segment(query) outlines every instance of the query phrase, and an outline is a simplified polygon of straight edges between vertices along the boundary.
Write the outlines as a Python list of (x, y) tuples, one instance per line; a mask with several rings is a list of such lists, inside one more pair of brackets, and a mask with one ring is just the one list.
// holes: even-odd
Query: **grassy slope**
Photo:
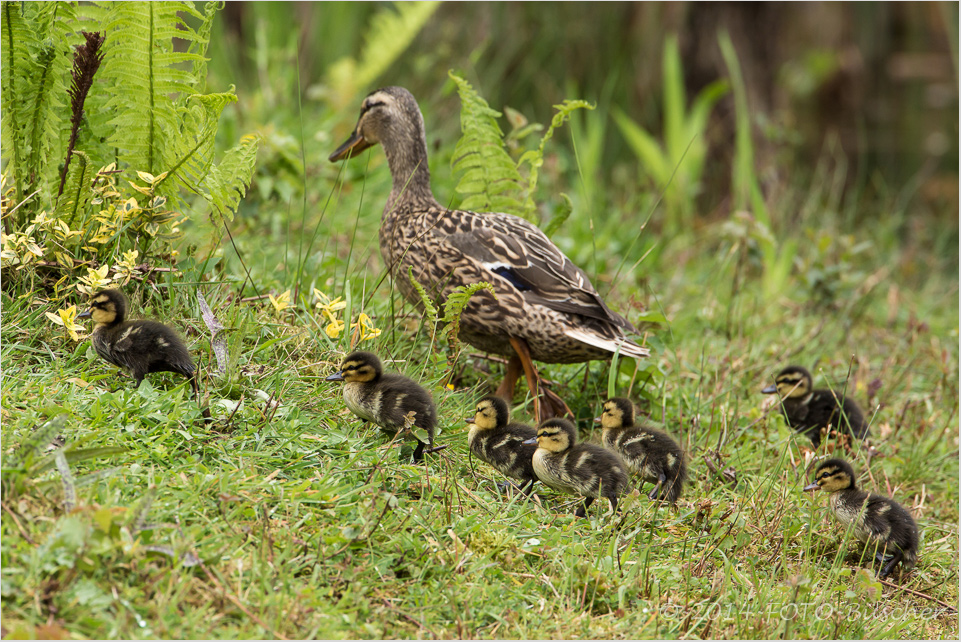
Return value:
[[(77, 489), (77, 509), (65, 513), (59, 473), (13, 474), (21, 487), (4, 492), (2, 594), (5, 632), (90, 637), (889, 637), (955, 637), (958, 618), (931, 599), (882, 586), (857, 566), (856, 550), (825, 512), (825, 498), (804, 496), (809, 456), (758, 391), (788, 361), (816, 366), (817, 385), (847, 386), (864, 405), (870, 389), (876, 458), (854, 457), (867, 485), (912, 506), (923, 531), (920, 565), (904, 585), (950, 605), (958, 602), (958, 281), (951, 271), (917, 258), (928, 238), (904, 246), (880, 225), (856, 231), (821, 211), (796, 224), (791, 234), (803, 245), (796, 264), (806, 267), (765, 300), (749, 237), (708, 225), (653, 252), (637, 269), (619, 278), (608, 301), (623, 312), (634, 302), (664, 312), (671, 322), (651, 335), (659, 375), (643, 389), (646, 411), (665, 422), (691, 455), (692, 482), (675, 512), (632, 498), (614, 520), (596, 505), (589, 520), (573, 519), (574, 500), (541, 489), (539, 505), (497, 494), (491, 469), (467, 459), (463, 415), (495, 382), (501, 366), (461, 353), (454, 367), (454, 391), (440, 385), (449, 371), (445, 345), (431, 342), (420, 317), (381, 284), (375, 237), (387, 168), (371, 171), (362, 206), (355, 183), (321, 215), (322, 200), (302, 228), (319, 232), (308, 252), (301, 248), (298, 222), (263, 244), (256, 228), (272, 225), (265, 212), (234, 233), (257, 283), (281, 291), (292, 282), (296, 256), (309, 256), (304, 284), (337, 296), (349, 291), (354, 318), (363, 306), (385, 333), (364, 345), (400, 361), (393, 365), (431, 386), (442, 417), (444, 452), (430, 458), (427, 469), (400, 464), (397, 450), (346, 414), (336, 386), (322, 381), (347, 348), (347, 335), (331, 341), (309, 299), (295, 311), (277, 313), (267, 302), (242, 303), (230, 298), (242, 273), (230, 250), (218, 269), (225, 282), (204, 292), (225, 325), (237, 359), (233, 384), (217, 383), (208, 338), (190, 287), (170, 287), (171, 298), (137, 291), (145, 316), (159, 315), (185, 330), (204, 367), (217, 424), (207, 429), (181, 380), (156, 374), (138, 391), (95, 356), (87, 343), (73, 344), (43, 319), (44, 305), (5, 297), (2, 347), (5, 469), (18, 460), (12, 449), (47, 418), (65, 410), (70, 416), (60, 434), (69, 447), (124, 446), (127, 453), (74, 464), (74, 475), (105, 470), (103, 478)], [(586, 428), (608, 386), (606, 364), (547, 368)], [(557, 239), (593, 274), (613, 274), (624, 258), (596, 246), (586, 217), (574, 215)], [(712, 450), (737, 474), (733, 485), (711, 475), (704, 461)], [(827, 292), (809, 284), (809, 272), (839, 266)], [(620, 205), (623, 222), (608, 216), (596, 229), (637, 228), (628, 206)], [(626, 365), (616, 383), (623, 393), (633, 373)], [(182, 282), (197, 280), (188, 268)]]

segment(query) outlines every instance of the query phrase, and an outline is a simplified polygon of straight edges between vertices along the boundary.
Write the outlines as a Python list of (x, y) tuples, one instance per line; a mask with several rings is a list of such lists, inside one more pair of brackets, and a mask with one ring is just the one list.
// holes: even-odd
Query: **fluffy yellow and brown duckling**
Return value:
[(782, 411), (787, 422), (793, 429), (808, 436), (816, 449), (820, 444), (822, 430), (829, 426), (863, 440), (868, 434), (868, 424), (860, 408), (853, 399), (848, 397), (840, 398), (832, 391), (827, 389), (813, 389), (813, 381), (811, 375), (805, 368), (798, 366), (787, 366), (775, 378), (775, 383), (762, 389), (761, 393), (768, 394), (779, 393)]
[(829, 503), (832, 511), (841, 524), (852, 529), (855, 536), (867, 545), (877, 548), (876, 559), (884, 565), (880, 573), (882, 578), (890, 574), (900, 561), (904, 571), (909, 571), (916, 564), (919, 539), (918, 527), (909, 512), (893, 499), (861, 490), (856, 486), (854, 469), (845, 460), (832, 458), (822, 462), (817, 469), (814, 482), (802, 490), (809, 491), (823, 490), (830, 494)]
[(176, 331), (160, 322), (149, 320), (126, 320), (127, 308), (126, 298), (119, 290), (110, 289), (97, 292), (91, 298), (90, 309), (78, 315), (78, 318), (92, 318), (96, 324), (91, 337), (93, 347), (101, 358), (128, 371), (135, 380), (138, 387), (148, 373), (167, 371), (181, 374), (189, 379), (195, 393), (199, 393), (196, 369), (185, 343)]
[(585, 497), (584, 505), (575, 512), (578, 517), (585, 517), (587, 510), (597, 497), (606, 497), (610, 501), (612, 510), (616, 511), (618, 498), (628, 487), (627, 466), (617, 454), (597, 445), (577, 442), (577, 431), (575, 426), (567, 419), (557, 418), (540, 423), (536, 437), (523, 443), (530, 444), (536, 443), (537, 447), (532, 460), (533, 468), (539, 480), (548, 486), (561, 492)]
[[(474, 416), (466, 419), (469, 424), (468, 442), (470, 450), (475, 456), (489, 464), (504, 475), (523, 482), (523, 493), (529, 495), (537, 478), (532, 461), (534, 454), (537, 449), (536, 441), (537, 431), (532, 427), (525, 424), (510, 421), (510, 412), (508, 404), (504, 399), (493, 395), (482, 398), (476, 405)], [(532, 439), (534, 443), (525, 443)]]
[(631, 471), (642, 479), (656, 485), (649, 495), (650, 499), (662, 499), (675, 504), (687, 478), (687, 470), (684, 453), (676, 441), (664, 432), (651, 426), (636, 423), (633, 403), (627, 398), (612, 398), (604, 402), (601, 416), (596, 420), (603, 427), (602, 438), (604, 446), (621, 456)]
[(338, 372), (327, 377), (326, 381), (344, 381), (343, 396), (350, 411), (360, 418), (378, 425), (382, 431), (392, 436), (410, 426), (421, 430), (427, 437), (427, 444), (412, 433), (411, 437), (418, 442), (413, 454), (414, 463), (422, 461), (425, 448), (431, 447), (429, 452), (435, 452), (447, 446), (433, 448), (437, 419), (436, 409), (430, 393), (412, 379), (397, 373), (384, 373), (382, 363), (376, 355), (365, 351), (355, 351), (345, 357)]
[(509, 357), (506, 375), (496, 394), (509, 400), (522, 370), (535, 400), (535, 413), (539, 420), (571, 412), (561, 399), (544, 387), (538, 392), (539, 377), (532, 360), (550, 363), (574, 363), (608, 358), (618, 349), (621, 356), (646, 357), (649, 351), (628, 337), (638, 331), (630, 322), (607, 307), (583, 270), (572, 263), (538, 227), (519, 217), (503, 213), (480, 213), (448, 209), (435, 199), (430, 186), (424, 120), (416, 100), (406, 89), (397, 86), (378, 89), (365, 97), (354, 132), (328, 159), (333, 162), (346, 159), (380, 142), (384, 149), (394, 185), (385, 205), (379, 236), (381, 252), (397, 287), (414, 305), (420, 305), (420, 297), (408, 278), (408, 270), (440, 305), (458, 287), (485, 281), (494, 285), (496, 297), (482, 289), (471, 298), (460, 318), (459, 337), (476, 348)]

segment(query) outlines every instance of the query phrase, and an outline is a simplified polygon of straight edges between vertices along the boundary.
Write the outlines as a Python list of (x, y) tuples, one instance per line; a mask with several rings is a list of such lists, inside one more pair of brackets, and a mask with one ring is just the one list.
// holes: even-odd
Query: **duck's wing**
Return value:
[(621, 351), (632, 356), (646, 356), (647, 350), (626, 339), (624, 333), (637, 331), (626, 319), (608, 308), (584, 272), (564, 255), (539, 228), (519, 217), (498, 213), (483, 215), (465, 211), (448, 211), (445, 222), (456, 230), (444, 237), (443, 242), (457, 249), (464, 257), (491, 273), (491, 282), (504, 282), (518, 292), (531, 304), (539, 304), (562, 313), (578, 315), (585, 318), (583, 324), (574, 324), (568, 335), (583, 342), (613, 352), (620, 344)]

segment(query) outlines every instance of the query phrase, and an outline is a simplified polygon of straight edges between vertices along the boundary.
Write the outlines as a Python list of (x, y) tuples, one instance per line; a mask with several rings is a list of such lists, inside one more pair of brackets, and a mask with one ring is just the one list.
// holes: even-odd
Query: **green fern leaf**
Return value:
[[(124, 90), (114, 92), (102, 109), (117, 115), (108, 123), (113, 130), (109, 137), (110, 143), (119, 150), (119, 160), (131, 166), (157, 175), (164, 171), (164, 160), (179, 155), (167, 151), (168, 146), (176, 146), (179, 129), (178, 113), (170, 96), (185, 98), (196, 93), (200, 81), (179, 66), (199, 61), (202, 56), (190, 50), (200, 47), (205, 49), (207, 43), (199, 43), (200, 35), (186, 24), (182, 16), (187, 15), (203, 20), (203, 16), (188, 2), (119, 2), (110, 4), (104, 20), (107, 36), (101, 73)], [(174, 51), (173, 38), (187, 42), (187, 51)]]
[(461, 175), (455, 191), (466, 196), (461, 205), (464, 209), (482, 211), (498, 211), (521, 215), (527, 214), (523, 202), (515, 195), (519, 193), (522, 178), (516, 166), (503, 146), (503, 133), (496, 120), (502, 115), (490, 107), (465, 79), (450, 71), (448, 76), (455, 82), (462, 104), (461, 115), (462, 136), (455, 148), (452, 164), (453, 171)]
[[(4, 96), (17, 98), (5, 101), (2, 117), (2, 143), (8, 171), (15, 187), (17, 201), (38, 189), (47, 195), (50, 180), (58, 179), (55, 164), (45, 162), (51, 155), (60, 156), (59, 133), (63, 119), (64, 105), (57, 97), (67, 94), (64, 80), (69, 63), (64, 22), (58, 14), (70, 14), (71, 7), (55, 3), (24, 3), (4, 2), (0, 11), (2, 15), (2, 90)], [(21, 209), (16, 227), (30, 218), (30, 212), (40, 209), (42, 197), (33, 201), (34, 206)]]
[(413, 276), (412, 266), (408, 266), (408, 278), (418, 295), (425, 309), (430, 324), (433, 325), (438, 319), (438, 311), (425, 289)]
[(524, 153), (518, 162), (518, 168), (526, 162), (530, 168), (528, 179), (527, 196), (524, 203), (525, 211), (529, 217), (534, 217), (536, 213), (536, 204), (533, 199), (539, 175), (539, 170), (543, 163), (544, 153), (547, 142), (553, 137), (555, 130), (564, 124), (575, 110), (580, 109), (594, 110), (595, 106), (583, 100), (566, 100), (561, 104), (554, 106), (557, 111), (553, 118), (550, 126), (541, 139), (538, 148)]
[(226, 106), (237, 101), (237, 96), (231, 92), (190, 96), (187, 102), (187, 107), (179, 110), (181, 123), (178, 150), (183, 154), (178, 158), (167, 159), (164, 164), (168, 168), (166, 180), (173, 180), (189, 190), (199, 192), (212, 166), (216, 134), (221, 114)]
[(228, 220), (232, 220), (233, 215), (250, 184), (255, 167), (257, 154), (262, 138), (259, 134), (251, 134), (243, 137), (238, 145), (227, 151), (223, 159), (219, 164), (211, 166), (204, 185), (212, 203)]
[(496, 293), (493, 285), (487, 282), (479, 282), (464, 286), (458, 286), (447, 298), (444, 305), (445, 312), (442, 321), (446, 324), (443, 331), (451, 342), (456, 344), (459, 333), (459, 324), (462, 313), (472, 297), (480, 290), (486, 290), (496, 299)]
[(93, 197), (93, 183), (96, 171), (86, 153), (74, 149), (68, 170), (63, 192), (57, 200), (55, 212), (58, 219), (70, 225), (83, 213)]

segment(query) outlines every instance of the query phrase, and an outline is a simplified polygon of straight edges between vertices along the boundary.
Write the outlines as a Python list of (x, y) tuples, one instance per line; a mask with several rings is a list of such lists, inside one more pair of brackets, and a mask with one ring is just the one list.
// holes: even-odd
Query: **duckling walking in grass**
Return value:
[(604, 402), (602, 415), (597, 419), (603, 429), (602, 435), (604, 446), (620, 455), (631, 471), (642, 479), (656, 485), (649, 495), (650, 499), (663, 499), (673, 504), (677, 501), (687, 477), (687, 471), (684, 454), (679, 445), (667, 434), (650, 426), (635, 425), (634, 404), (627, 398), (613, 398)]
[(101, 358), (129, 372), (134, 378), (138, 387), (148, 373), (166, 371), (178, 373), (188, 378), (195, 392), (199, 392), (194, 363), (183, 340), (173, 329), (157, 321), (145, 320), (126, 321), (127, 300), (119, 290), (110, 289), (98, 292), (92, 296), (89, 310), (79, 314), (77, 318), (92, 318), (96, 324), (91, 337), (93, 347)]
[(916, 563), (919, 540), (918, 527), (909, 512), (893, 499), (861, 490), (856, 487), (854, 470), (845, 460), (832, 458), (821, 463), (817, 469), (814, 482), (802, 490), (809, 491), (823, 490), (830, 493), (829, 503), (832, 511), (841, 524), (852, 529), (855, 536), (870, 547), (877, 548), (876, 559), (884, 565), (879, 575), (883, 578), (890, 574), (896, 565), (901, 562), (903, 571), (910, 571)]
[(437, 201), (431, 191), (424, 120), (416, 100), (405, 88), (393, 86), (374, 91), (365, 98), (353, 134), (328, 159), (333, 162), (347, 159), (380, 142), (384, 149), (394, 184), (384, 210), (379, 236), (381, 252), (396, 285), (408, 300), (419, 305), (420, 297), (408, 277), (408, 270), (440, 304), (459, 287), (483, 281), (493, 284), (497, 297), (482, 289), (473, 296), (460, 317), (459, 338), (481, 350), (509, 357), (505, 380), (497, 389), (497, 395), (509, 399), (522, 372), (534, 397), (538, 420), (570, 413), (564, 401), (541, 385), (533, 360), (551, 363), (575, 363), (608, 358), (619, 349), (621, 357), (645, 358), (649, 351), (630, 338), (638, 330), (625, 318), (609, 309), (586, 275), (563, 254), (538, 227), (517, 216), (501, 213), (480, 213), (449, 209)]
[(575, 512), (578, 517), (585, 517), (587, 510), (597, 497), (607, 497), (614, 512), (617, 508), (618, 497), (627, 489), (628, 483), (627, 467), (618, 455), (602, 447), (591, 444), (577, 444), (577, 428), (567, 419), (552, 419), (541, 423), (537, 430), (536, 438), (523, 442), (527, 444), (538, 443), (532, 460), (533, 468), (539, 480), (548, 486), (561, 492), (585, 497), (584, 505)]
[(392, 436), (408, 427), (419, 429), (426, 437), (426, 443), (415, 435), (411, 437), (419, 442), (413, 453), (414, 464), (422, 461), (425, 449), (430, 447), (429, 452), (435, 452), (447, 447), (432, 448), (437, 422), (436, 408), (429, 392), (410, 378), (396, 373), (384, 373), (382, 363), (376, 355), (365, 351), (356, 351), (347, 355), (343, 360), (340, 371), (327, 377), (326, 381), (344, 381), (343, 396), (350, 411), (360, 418), (378, 425), (384, 432)]
[[(166, 371), (181, 374), (189, 379), (195, 395), (199, 397), (200, 392), (196, 368), (184, 341), (176, 331), (160, 322), (149, 320), (126, 320), (127, 300), (119, 290), (109, 289), (97, 292), (91, 298), (90, 309), (78, 315), (78, 318), (92, 318), (96, 324), (91, 336), (92, 345), (101, 358), (129, 372), (139, 387), (147, 374)], [(203, 414), (205, 420), (210, 421), (210, 411), (204, 407)]]
[(779, 393), (782, 411), (789, 425), (795, 430), (808, 436), (816, 449), (820, 445), (822, 429), (831, 427), (863, 440), (868, 434), (868, 425), (863, 413), (854, 400), (848, 397), (839, 398), (833, 391), (826, 389), (813, 390), (813, 381), (810, 374), (805, 368), (798, 366), (787, 366), (775, 378), (775, 383), (762, 389), (761, 393), (768, 394)]
[(470, 450), (475, 456), (489, 464), (504, 475), (523, 482), (523, 492), (529, 495), (537, 479), (532, 460), (537, 447), (536, 442), (537, 431), (533, 427), (520, 423), (510, 422), (510, 411), (507, 402), (496, 396), (483, 397), (476, 405), (475, 416), (466, 419), (470, 426), (468, 441)]

